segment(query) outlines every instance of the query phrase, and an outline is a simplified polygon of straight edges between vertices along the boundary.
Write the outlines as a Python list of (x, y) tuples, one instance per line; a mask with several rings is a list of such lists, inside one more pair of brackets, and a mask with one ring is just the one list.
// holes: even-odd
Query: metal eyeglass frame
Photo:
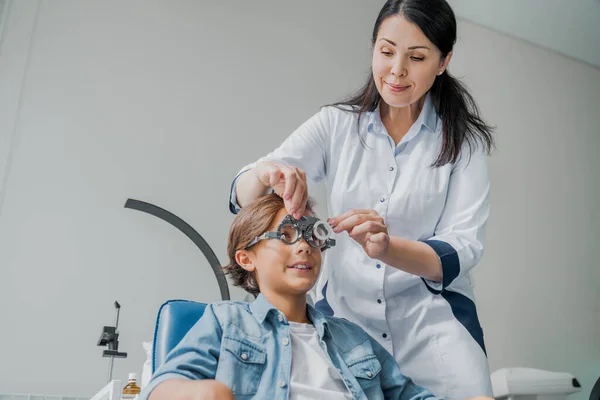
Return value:
[[(273, 231), (266, 232), (261, 235), (256, 237), (250, 242), (246, 248), (247, 249), (259, 242), (259, 241), (267, 239), (278, 239), (287, 245), (293, 245), (303, 238), (311, 247), (320, 249), (322, 251), (335, 246), (335, 239), (330, 238), (328, 234), (326, 239), (318, 238), (325, 241), (324, 242), (323, 246), (315, 246), (312, 244), (310, 239), (316, 224), (324, 224), (330, 226), (324, 221), (312, 216), (304, 216), (297, 220), (290, 215), (286, 215), (278, 227), (277, 231), (273, 232)], [(298, 232), (297, 238), (292, 242), (285, 241), (282, 237), (281, 228), (285, 225), (292, 225)], [(331, 228), (328, 228), (328, 232), (331, 232)]]

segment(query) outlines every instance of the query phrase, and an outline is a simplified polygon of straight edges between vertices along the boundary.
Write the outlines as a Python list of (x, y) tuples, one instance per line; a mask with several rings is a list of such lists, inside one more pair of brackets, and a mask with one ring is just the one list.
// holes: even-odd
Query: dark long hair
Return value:
[[(443, 132), (443, 143), (439, 154), (433, 165), (437, 167), (457, 160), (465, 140), (472, 152), (474, 145), (481, 144), (488, 154), (494, 145), (493, 128), (485, 123), (480, 116), (478, 107), (464, 84), (445, 70), (443, 74), (437, 76), (429, 92), (436, 111), (442, 122)], [(418, 26), (425, 35), (442, 53), (442, 58), (446, 57), (452, 50), (456, 40), (457, 25), (454, 13), (446, 0), (388, 0), (382, 8), (376, 20), (372, 35), (372, 45), (376, 42), (380, 26), (387, 17), (400, 15)], [(357, 93), (346, 100), (332, 104), (333, 106), (356, 113), (361, 117), (366, 112), (375, 111), (381, 100), (371, 72), (365, 84)]]

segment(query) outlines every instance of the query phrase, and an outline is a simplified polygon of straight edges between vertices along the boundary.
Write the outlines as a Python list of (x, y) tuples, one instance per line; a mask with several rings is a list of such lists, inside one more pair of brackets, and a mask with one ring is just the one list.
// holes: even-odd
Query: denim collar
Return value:
[[(282, 323), (288, 324), (287, 317), (267, 300), (265, 296), (259, 293), (257, 297), (250, 305), (250, 310), (259, 323), (263, 324), (271, 312), (274, 315), (280, 314), (283, 318)], [(327, 321), (325, 315), (318, 311), (308, 304), (307, 305), (307, 315), (309, 319), (315, 327), (321, 339), (324, 337), (327, 326)]]

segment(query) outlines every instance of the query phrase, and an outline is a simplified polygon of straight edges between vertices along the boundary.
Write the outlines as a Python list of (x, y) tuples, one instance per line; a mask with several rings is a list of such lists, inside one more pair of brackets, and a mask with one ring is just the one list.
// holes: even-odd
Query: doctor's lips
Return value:
[(401, 92), (409, 88), (411, 86), (409, 85), (399, 85), (386, 82), (385, 83), (391, 91), (396, 92)]

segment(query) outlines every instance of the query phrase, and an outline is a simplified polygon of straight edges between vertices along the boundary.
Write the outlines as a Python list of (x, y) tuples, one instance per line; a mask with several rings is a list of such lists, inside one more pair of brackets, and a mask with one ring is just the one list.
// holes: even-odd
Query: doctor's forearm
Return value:
[(440, 259), (437, 253), (428, 245), (422, 242), (404, 239), (403, 238), (390, 236), (390, 241), (388, 251), (380, 260), (388, 265), (404, 271), (435, 282), (441, 282), (442, 278), (442, 267)]
[(239, 176), (236, 185), (236, 192), (238, 204), (243, 208), (255, 200), (269, 192), (269, 188), (262, 183), (258, 178), (255, 168), (253, 168)]

